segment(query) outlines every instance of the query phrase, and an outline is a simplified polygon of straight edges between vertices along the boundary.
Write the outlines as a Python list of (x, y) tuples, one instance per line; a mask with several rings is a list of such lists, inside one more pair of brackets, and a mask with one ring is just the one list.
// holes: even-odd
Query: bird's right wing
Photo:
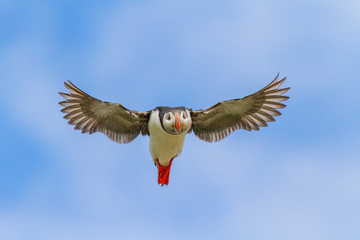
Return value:
[(149, 135), (148, 128), (148, 123), (150, 112), (139, 112), (128, 109), (117, 103), (104, 102), (92, 97), (81, 90), (69, 81), (64, 85), (69, 91), (70, 94), (60, 92), (58, 93), (67, 100), (58, 103), (65, 108), (60, 111), (67, 114), (63, 118), (69, 119), (68, 124), (75, 125), (75, 129), (82, 130), (82, 133), (87, 133), (91, 134), (95, 132), (102, 132), (113, 141), (119, 143), (128, 143), (135, 139), (140, 133), (143, 135)]

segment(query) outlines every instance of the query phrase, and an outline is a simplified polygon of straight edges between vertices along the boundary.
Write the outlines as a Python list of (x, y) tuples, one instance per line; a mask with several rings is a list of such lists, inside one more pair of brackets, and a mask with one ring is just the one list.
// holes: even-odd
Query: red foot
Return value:
[(174, 158), (173, 157), (170, 161), (168, 166), (161, 166), (157, 158), (156, 161), (158, 169), (158, 182), (162, 187), (165, 183), (165, 185), (168, 185), (169, 181), (170, 170), (171, 168), (172, 162)]

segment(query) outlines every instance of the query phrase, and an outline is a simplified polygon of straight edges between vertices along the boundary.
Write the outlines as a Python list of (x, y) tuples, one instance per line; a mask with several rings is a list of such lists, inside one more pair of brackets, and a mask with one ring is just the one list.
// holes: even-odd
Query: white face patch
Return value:
[(190, 113), (185, 111), (179, 110), (171, 110), (167, 112), (166, 112), (163, 117), (162, 122), (163, 127), (166, 132), (173, 135), (177, 135), (187, 131), (189, 130), (191, 126), (191, 122)]
[(175, 123), (176, 119), (174, 114), (172, 112), (169, 112), (165, 113), (163, 118), (162, 121), (163, 127), (165, 131), (171, 134), (177, 134), (176, 130), (175, 129)]

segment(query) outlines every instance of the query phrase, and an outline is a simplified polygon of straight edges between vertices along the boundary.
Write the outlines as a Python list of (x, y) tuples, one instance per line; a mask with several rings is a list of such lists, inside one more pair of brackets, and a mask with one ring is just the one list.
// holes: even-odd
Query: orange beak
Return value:
[(178, 126), (176, 126), (178, 130), (179, 133), (181, 129), (180, 128), (180, 124), (179, 117), (177, 114), (176, 117), (177, 124), (176, 125)]

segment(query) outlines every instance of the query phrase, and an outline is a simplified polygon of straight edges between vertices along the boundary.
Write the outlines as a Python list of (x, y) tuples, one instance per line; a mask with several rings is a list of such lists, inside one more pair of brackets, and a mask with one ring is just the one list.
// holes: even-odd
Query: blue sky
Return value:
[[(0, 139), (0, 235), (2, 239), (268, 239), (357, 239), (360, 234), (360, 187), (359, 91), (360, 28), (359, 1), (228, 1), (67, 1), (0, 1), (0, 69), (1, 87), (0, 104), (2, 129)], [(221, 100), (243, 97), (258, 90), (270, 82), (278, 72), (288, 78), (284, 85), (292, 89), (287, 93), (291, 97), (278, 120), (257, 132), (238, 131), (219, 143), (209, 144), (191, 135), (187, 136), (182, 155), (174, 161), (168, 187), (159, 187), (156, 181), (157, 173), (148, 150), (148, 137), (139, 137), (127, 145), (117, 145), (100, 133), (89, 136), (76, 131), (62, 119), (59, 91), (65, 91), (63, 81), (70, 80), (87, 93), (102, 100), (118, 102), (131, 109), (145, 111), (160, 105), (181, 106), (197, 109), (209, 107)]]

